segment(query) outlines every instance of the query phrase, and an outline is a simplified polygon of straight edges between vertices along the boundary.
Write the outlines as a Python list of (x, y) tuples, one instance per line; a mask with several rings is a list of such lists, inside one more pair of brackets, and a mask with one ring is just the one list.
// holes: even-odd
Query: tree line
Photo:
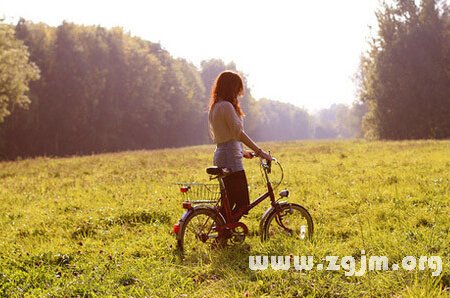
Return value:
[[(16, 26), (0, 23), (0, 159), (22, 156), (85, 154), (126, 150), (172, 147), (209, 143), (207, 119), (207, 104), (213, 81), (220, 72), (227, 69), (239, 71), (234, 63), (226, 63), (219, 59), (204, 60), (198, 68), (184, 59), (175, 58), (158, 43), (147, 41), (116, 28), (107, 29), (99, 26), (86, 26), (65, 22), (56, 27), (21, 19)], [(242, 103), (246, 115), (245, 124), (246, 131), (257, 140), (261, 141), (323, 138), (321, 139), (364, 137), (371, 139), (402, 139), (431, 138), (444, 139), (450, 137), (450, 31), (448, 7), (442, 0), (423, 0), (419, 6), (412, 0), (396, 0), (383, 4), (377, 13), (379, 34), (370, 42), (370, 50), (362, 57), (357, 79), (359, 100), (351, 106), (336, 104), (312, 114), (297, 106), (268, 99), (255, 99), (247, 87)]]
[[(28, 49), (28, 53), (22, 53), (22, 61), (28, 61), (28, 75), (25, 81), (29, 86), (29, 91), (23, 88), (20, 100), (11, 95), (12, 100), (5, 106), (4, 121), (0, 125), (0, 150), (2, 159), (22, 156), (87, 154), (99, 152), (183, 146), (210, 143), (207, 127), (207, 107), (210, 89), (215, 78), (222, 71), (228, 69), (237, 71), (235, 63), (226, 63), (218, 59), (203, 61), (199, 70), (185, 59), (175, 59), (157, 43), (153, 43), (130, 35), (119, 28), (106, 29), (98, 26), (83, 26), (65, 22), (56, 28), (42, 23), (37, 24), (21, 19), (15, 27), (3, 24), (1, 29), (14, 37), (14, 41), (22, 51)], [(316, 119), (305, 110), (289, 104), (265, 99), (257, 101), (251, 96), (251, 91), (247, 88), (241, 105), (246, 113), (245, 126), (249, 134), (260, 140), (283, 140), (315, 138)]]

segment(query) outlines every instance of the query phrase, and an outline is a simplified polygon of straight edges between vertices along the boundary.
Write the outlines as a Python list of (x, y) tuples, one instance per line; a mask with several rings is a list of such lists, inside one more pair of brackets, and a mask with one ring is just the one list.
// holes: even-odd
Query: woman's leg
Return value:
[(248, 185), (245, 172), (244, 170), (236, 172), (229, 175), (223, 179), (228, 199), (230, 203), (230, 207), (233, 212), (246, 207), (250, 204), (248, 188)]

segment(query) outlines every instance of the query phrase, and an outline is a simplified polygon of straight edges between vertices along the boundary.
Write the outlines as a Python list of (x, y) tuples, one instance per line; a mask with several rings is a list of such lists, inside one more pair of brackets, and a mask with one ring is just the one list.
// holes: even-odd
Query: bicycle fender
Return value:
[(194, 206), (194, 207), (188, 210), (184, 213), (179, 221), (179, 225), (183, 225), (186, 220), (190, 214), (194, 212), (196, 210), (203, 209), (207, 209), (211, 210), (215, 212), (220, 216), (224, 223), (225, 221), (225, 220), (221, 214), (213, 207), (206, 205), (197, 205), (199, 206)]
[[(264, 229), (265, 223), (268, 217), (274, 212), (275, 212), (275, 208), (276, 207), (272, 206), (271, 207), (267, 209), (261, 217), (260, 222), (260, 233), (261, 239), (263, 238), (264, 234)], [(281, 206), (293, 204), (294, 203), (284, 202), (278, 202), (279, 206)]]

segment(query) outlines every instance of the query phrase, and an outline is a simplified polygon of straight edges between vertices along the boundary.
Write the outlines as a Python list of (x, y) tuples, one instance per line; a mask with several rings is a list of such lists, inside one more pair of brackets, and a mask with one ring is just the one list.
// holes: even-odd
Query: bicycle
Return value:
[(266, 185), (267, 191), (252, 202), (245, 208), (232, 214), (226, 194), (223, 178), (231, 173), (229, 169), (217, 167), (209, 167), (205, 170), (210, 176), (210, 181), (216, 178), (219, 182), (220, 192), (214, 191), (214, 184), (190, 183), (181, 183), (180, 191), (186, 194), (196, 189), (202, 198), (208, 198), (204, 200), (190, 200), (184, 201), (182, 206), (186, 210), (179, 221), (174, 226), (173, 231), (176, 235), (178, 250), (184, 253), (201, 250), (202, 248), (221, 247), (225, 246), (227, 242), (236, 243), (243, 242), (248, 234), (248, 227), (238, 219), (269, 197), (272, 205), (265, 211), (260, 220), (260, 235), (262, 242), (278, 234), (284, 234), (296, 239), (304, 240), (312, 238), (313, 232), (313, 220), (307, 209), (298, 204), (280, 200), (289, 196), (289, 190), (280, 191), (278, 200), (275, 199), (274, 189), (268, 175), (272, 172), (272, 163), (275, 162), (281, 169), (280, 185), (283, 178), (283, 170), (280, 163), (275, 159), (268, 161), (261, 159), (260, 164)]

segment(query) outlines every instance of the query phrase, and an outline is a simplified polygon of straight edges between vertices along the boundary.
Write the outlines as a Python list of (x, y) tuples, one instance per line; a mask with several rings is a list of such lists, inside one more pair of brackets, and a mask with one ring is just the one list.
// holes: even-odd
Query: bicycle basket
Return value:
[(180, 182), (175, 184), (178, 185), (184, 201), (189, 201), (195, 204), (206, 203), (215, 204), (219, 199), (221, 194), (220, 191), (220, 184), (207, 183), (187, 182)]

